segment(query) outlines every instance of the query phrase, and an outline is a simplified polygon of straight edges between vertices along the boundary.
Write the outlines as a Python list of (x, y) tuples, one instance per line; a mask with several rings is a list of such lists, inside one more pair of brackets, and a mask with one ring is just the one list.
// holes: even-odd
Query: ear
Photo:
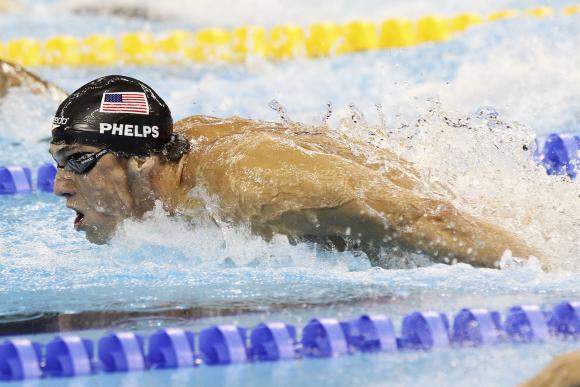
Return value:
[(128, 160), (127, 167), (127, 177), (130, 188), (138, 197), (142, 197), (152, 191), (152, 180), (154, 176), (154, 172), (159, 164), (159, 156), (149, 156), (145, 160), (133, 157)]
[(146, 181), (150, 179), (153, 171), (157, 165), (158, 165), (159, 161), (157, 156), (151, 156), (146, 158), (144, 162), (139, 159), (134, 157), (130, 159), (127, 164), (127, 172), (130, 179), (136, 179)]

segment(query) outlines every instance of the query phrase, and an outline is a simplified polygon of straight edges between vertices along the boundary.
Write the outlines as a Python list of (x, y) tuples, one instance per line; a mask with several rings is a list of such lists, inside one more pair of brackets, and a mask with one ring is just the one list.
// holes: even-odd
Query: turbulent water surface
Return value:
[[(45, 332), (58, 329), (121, 327), (148, 330), (161, 325), (180, 325), (196, 329), (214, 322), (231, 322), (250, 326), (265, 319), (303, 324), (314, 316), (352, 318), (363, 312), (387, 313), (397, 320), (415, 309), (432, 309), (453, 313), (465, 306), (504, 310), (515, 302), (549, 305), (565, 299), (580, 299), (580, 185), (565, 178), (548, 175), (533, 162), (534, 140), (554, 131), (580, 132), (580, 50), (580, 16), (542, 19), (517, 19), (476, 27), (448, 43), (317, 60), (300, 60), (276, 64), (256, 60), (244, 65), (194, 65), (166, 67), (124, 67), (89, 69), (37, 69), (40, 75), (69, 91), (98, 76), (118, 72), (148, 82), (170, 105), (176, 119), (197, 113), (222, 117), (237, 115), (278, 122), (279, 114), (268, 106), (273, 99), (284, 107), (292, 120), (320, 126), (330, 103), (333, 111), (327, 123), (336, 134), (364, 138), (415, 163), (428, 187), (445, 185), (444, 196), (462, 210), (495, 222), (545, 250), (555, 271), (543, 273), (536, 261), (521, 265), (504, 256), (501, 270), (479, 269), (464, 264), (430, 265), (424, 257), (414, 257), (408, 268), (387, 270), (370, 266), (363, 255), (326, 252), (306, 244), (291, 246), (284, 237), (266, 243), (242, 229), (204, 227), (168, 217), (158, 208), (141, 221), (126, 221), (110, 245), (92, 246), (72, 228), (74, 214), (55, 196), (37, 193), (28, 196), (0, 197), (0, 312), (5, 326), (30, 332), (39, 327), (25, 322), (43, 321)], [(490, 12), (506, 7), (527, 8), (530, 2), (499, 0), (477, 5), (463, 2), (371, 1), (356, 5), (352, 2), (277, 2), (255, 1), (219, 7), (205, 0), (187, 6), (178, 1), (105, 2), (100, 14), (82, 11), (93, 3), (78, 1), (24, 2), (27, 13), (0, 14), (1, 40), (23, 35), (37, 37), (75, 30), (80, 35), (96, 32), (118, 33), (129, 30), (162, 31), (181, 27), (235, 26), (257, 22), (267, 26), (283, 22), (308, 23), (325, 19), (343, 21), (365, 16), (375, 20), (393, 16), (414, 17), (430, 13)], [(357, 356), (329, 361), (208, 369), (199, 372), (146, 375), (146, 384), (178, 384), (193, 377), (205, 385), (249, 380), (254, 384), (369, 384), (407, 385), (411, 383), (512, 385), (535, 373), (553, 354), (574, 347), (573, 342), (541, 345), (385, 356)], [(0, 103), (0, 164), (38, 165), (49, 160), (46, 140), (56, 102), (15, 88)], [(117, 6), (142, 10), (130, 19), (105, 15)], [(140, 384), (140, 380), (109, 376), (117, 382)], [(567, 5), (567, 1), (550, 1), (555, 6)], [(97, 315), (102, 325), (90, 326)], [(491, 105), (500, 118), (489, 114)], [(216, 12), (228, 6), (231, 13)], [(80, 312), (89, 317), (75, 320)]]

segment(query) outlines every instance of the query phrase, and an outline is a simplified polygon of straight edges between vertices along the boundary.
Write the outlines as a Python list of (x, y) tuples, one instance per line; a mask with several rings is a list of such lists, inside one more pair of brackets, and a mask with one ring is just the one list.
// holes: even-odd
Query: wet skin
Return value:
[(519, 386), (521, 387), (569, 387), (580, 386), (580, 352), (571, 352), (556, 356), (544, 369), (531, 379)]
[[(37, 94), (41, 93), (49, 96), (58, 101), (64, 100), (67, 96), (66, 92), (59, 88), (42, 79), (18, 65), (7, 62), (0, 59), (0, 97), (3, 97), (7, 93), (10, 88), (19, 87), (27, 88), (31, 92)], [(2, 10), (2, 0), (0, 0), (0, 13)]]
[[(80, 175), (59, 169), (55, 183), (55, 193), (67, 199), (67, 205), (84, 215), (78, 229), (85, 232), (90, 242), (105, 243), (112, 235), (116, 227), (123, 219), (141, 216), (153, 207), (155, 200), (159, 200), (171, 215), (177, 212), (191, 217), (206, 216), (220, 222), (248, 226), (251, 231), (267, 240), (278, 234), (285, 235), (292, 241), (313, 241), (340, 251), (350, 249), (364, 251), (374, 264), (386, 266), (393, 252), (404, 250), (430, 255), (437, 262), (461, 261), (478, 266), (494, 267), (506, 249), (510, 249), (514, 256), (525, 258), (532, 255), (540, 258), (546, 270), (550, 266), (541, 251), (499, 226), (459, 211), (450, 203), (442, 199), (445, 187), (427, 187), (412, 165), (388, 151), (351, 138), (345, 139), (329, 133), (326, 129), (262, 122), (234, 117), (229, 119), (195, 116), (177, 122), (174, 129), (190, 140), (193, 150), (174, 163), (156, 156), (140, 159), (125, 159), (109, 153), (104, 156), (88, 174)], [(52, 145), (50, 151), (61, 167), (69, 156), (80, 151), (92, 152), (100, 149), (84, 146)], [(194, 188), (201, 189), (206, 196), (193, 195)], [(363, 154), (373, 154), (378, 161), (371, 161)]]
[(66, 198), (66, 205), (77, 212), (74, 226), (77, 231), (84, 231), (88, 240), (93, 243), (102, 244), (111, 238), (117, 225), (126, 218), (139, 217), (153, 207), (153, 195), (147, 188), (147, 179), (142, 179), (136, 161), (123, 158), (111, 153), (106, 154), (100, 159), (95, 167), (85, 174), (78, 174), (72, 171), (65, 171), (63, 167), (67, 159), (73, 155), (80, 153), (92, 153), (101, 149), (83, 145), (51, 145), (50, 150), (58, 166), (54, 187), (54, 194)]

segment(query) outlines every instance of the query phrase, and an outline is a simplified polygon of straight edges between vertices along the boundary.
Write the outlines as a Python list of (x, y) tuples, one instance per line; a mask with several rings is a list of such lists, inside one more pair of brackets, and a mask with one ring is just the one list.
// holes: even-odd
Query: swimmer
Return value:
[[(88, 83), (70, 95), (59, 107), (54, 118), (50, 151), (58, 166), (54, 189), (55, 194), (66, 199), (66, 206), (77, 212), (73, 228), (84, 233), (90, 242), (101, 244), (110, 240), (119, 224), (126, 218), (141, 218), (160, 201), (168, 214), (211, 219), (214, 223), (245, 226), (268, 241), (277, 235), (286, 235), (291, 243), (309, 241), (337, 251), (356, 250), (364, 252), (374, 265), (389, 266), (389, 259), (401, 251), (425, 254), (438, 262), (464, 262), (481, 267), (497, 267), (497, 261), (508, 248), (516, 257), (542, 256), (541, 252), (501, 227), (461, 212), (451, 204), (434, 195), (421, 194), (418, 189), (422, 183), (412, 164), (383, 149), (329, 132), (327, 128), (314, 128), (301, 125), (264, 122), (236, 117), (221, 119), (204, 116), (191, 116), (173, 124), (169, 107), (150, 87), (137, 80), (122, 76), (107, 76)], [(372, 162), (363, 155), (372, 153), (391, 164), (386, 170), (383, 162)]]
[(549, 365), (544, 368), (540, 373), (520, 386), (521, 387), (569, 387), (580, 386), (580, 352), (571, 352), (569, 353), (561, 354), (554, 358)]
[(8, 93), (9, 89), (18, 87), (25, 88), (35, 94), (44, 94), (49, 96), (56, 101), (60, 102), (64, 100), (67, 96), (66, 92), (59, 88), (42, 79), (36, 75), (24, 69), (23, 67), (0, 59), (0, 97), (4, 96)]

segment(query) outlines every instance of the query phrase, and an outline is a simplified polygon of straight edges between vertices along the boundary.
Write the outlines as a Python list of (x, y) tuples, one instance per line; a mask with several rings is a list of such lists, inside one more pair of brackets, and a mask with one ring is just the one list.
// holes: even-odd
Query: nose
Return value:
[(64, 171), (64, 169), (59, 168), (55, 177), (54, 186), (53, 191), (55, 195), (67, 198), (73, 195), (75, 191), (73, 186), (72, 181), (70, 174), (71, 172)]

